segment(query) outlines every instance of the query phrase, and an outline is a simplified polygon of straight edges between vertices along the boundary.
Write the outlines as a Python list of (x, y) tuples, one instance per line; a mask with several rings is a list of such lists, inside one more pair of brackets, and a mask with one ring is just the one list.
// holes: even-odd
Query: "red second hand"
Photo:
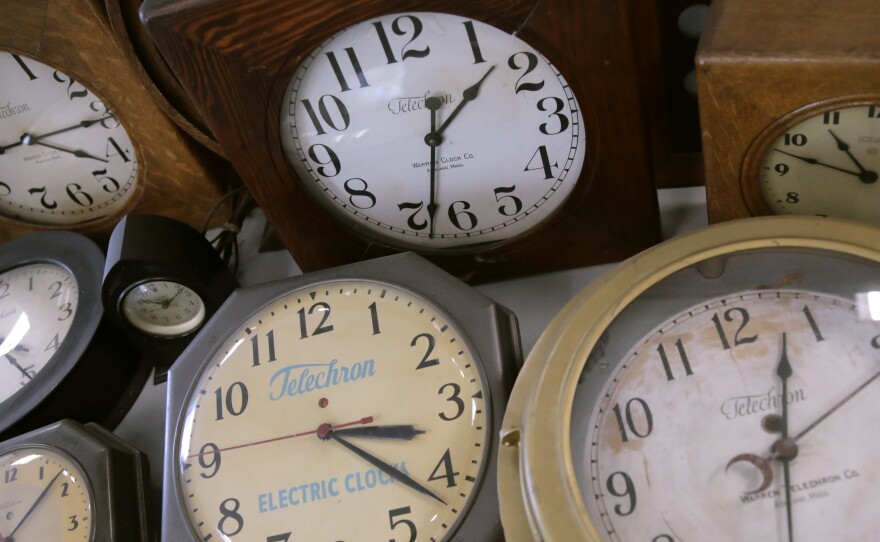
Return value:
[[(322, 424), (318, 429), (284, 436), (270, 439), (232, 446), (220, 449), (207, 451), (187, 456), (187, 459), (195, 457), (199, 457), (242, 448), (274, 442), (319, 433), (326, 424)], [(368, 424), (373, 422), (373, 416), (368, 416), (355, 421), (337, 425), (333, 425), (332, 428), (342, 428), (351, 426)], [(1, 538), (0, 542), (4, 542)]]

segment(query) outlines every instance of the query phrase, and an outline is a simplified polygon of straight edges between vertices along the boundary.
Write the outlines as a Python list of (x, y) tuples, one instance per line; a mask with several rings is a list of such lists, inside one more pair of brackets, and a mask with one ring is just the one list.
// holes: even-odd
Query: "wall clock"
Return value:
[(282, 4), (261, 0), (190, 3), (147, 0), (140, 10), (146, 27), (182, 83), (205, 114), (206, 120), (296, 262), (308, 271), (404, 250), (416, 250), (462, 277), (475, 281), (619, 259), (659, 240), (651, 136), (660, 124), (646, 92), (660, 64), (652, 2), (633, 2), (633, 19), (608, 6), (556, 0), (536, 6), (526, 2), (313, 2)]
[(878, 527), (871, 487), (880, 474), (874, 459), (876, 442), (857, 428), (872, 424), (880, 396), (877, 367), (880, 350), (880, 268), (880, 228), (832, 219), (787, 216), (755, 218), (720, 224), (657, 246), (624, 262), (584, 290), (557, 315), (537, 343), (517, 381), (503, 424), (499, 474), (502, 519), (507, 540), (649, 540), (660, 542), (700, 539), (746, 540), (869, 539)]
[(84, 425), (67, 419), (0, 443), (0, 469), (4, 473), (0, 488), (0, 499), (4, 503), (3, 514), (0, 518), (0, 540), (55, 540), (63, 542), (149, 542), (153, 540), (153, 528), (149, 521), (144, 493), (148, 486), (149, 470), (146, 456), (97, 424)]
[(111, 428), (119, 422), (139, 394), (149, 368), (126, 341), (103, 318), (100, 290), (104, 258), (97, 246), (87, 238), (71, 232), (43, 232), (18, 238), (0, 245), (0, 367), (4, 374), (0, 388), (0, 436), (12, 436), (63, 418), (99, 422)]
[(172, 541), (215, 539), (281, 540), (501, 540), (494, 459), (497, 451), (498, 426), (521, 353), (515, 316), (418, 256), (409, 252), (235, 291), (169, 371), (162, 540)]
[(880, 41), (873, 30), (880, 18), (873, 1), (849, 0), (841, 4), (818, 6), (803, 18), (802, 3), (769, 6), (759, 2), (714, 2), (697, 55), (699, 96), (706, 172), (707, 202), (710, 222), (772, 214), (804, 214), (856, 219), (879, 225), (876, 207), (880, 200), (880, 184), (876, 183), (880, 169), (880, 59), (877, 54)]
[(205, 157), (152, 103), (141, 82), (137, 80), (113, 38), (104, 12), (90, 1), (62, 2), (51, 0), (29, 2), (26, 7), (4, 0), (1, 6), (16, 16), (5, 19), (0, 28), (0, 66), (4, 102), (0, 120), (0, 176), (0, 241), (30, 232), (44, 230), (80, 231), (104, 242), (118, 219), (132, 210), (168, 215), (201, 227), (212, 207), (224, 194), (230, 176), (217, 165), (206, 162)]
[(102, 302), (108, 317), (119, 330), (129, 338), (155, 367), (155, 381), (164, 382), (168, 367), (173, 363), (203, 325), (239, 284), (208, 240), (201, 234), (182, 222), (164, 216), (133, 214), (125, 217), (117, 224), (109, 241), (102, 288)]

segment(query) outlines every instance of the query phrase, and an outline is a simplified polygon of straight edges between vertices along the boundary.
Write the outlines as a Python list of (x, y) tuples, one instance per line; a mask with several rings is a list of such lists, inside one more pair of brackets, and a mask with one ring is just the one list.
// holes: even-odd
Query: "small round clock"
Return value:
[(518, 379), (503, 424), (498, 480), (506, 540), (600, 540), (623, 541), (871, 539), (880, 527), (872, 488), (880, 475), (874, 456), (880, 439), (862, 429), (873, 425), (880, 400), (877, 359), (880, 352), (880, 229), (847, 221), (789, 216), (748, 219), (721, 224), (659, 245), (625, 262), (588, 287), (560, 312), (538, 341)]
[(164, 490), (163, 541), (230, 540), (500, 540), (494, 459), (497, 448), (497, 431), (511, 379), (519, 363), (519, 345), (514, 315), (417, 256), (403, 254), (235, 291), (169, 373)]
[(164, 381), (167, 370), (192, 339), (194, 335), (239, 284), (206, 237), (182, 222), (159, 215), (131, 214), (122, 219), (111, 234), (104, 270), (102, 301), (109, 318), (144, 354), (156, 366), (155, 379), (159, 382)]
[(63, 420), (0, 444), (0, 470), (3, 478), (0, 482), (0, 541), (112, 542), (152, 542), (154, 530), (148, 519), (148, 509), (144, 495), (149, 481), (147, 457), (95, 423), (83, 425), (69, 420)]
[(63, 418), (101, 422), (112, 427), (120, 420), (139, 393), (145, 371), (128, 343), (104, 323), (99, 291), (104, 256), (93, 242), (78, 234), (67, 232), (45, 232), (19, 238), (0, 245), (0, 403), (0, 435), (8, 436)]
[(386, 15), (355, 24), (328, 39), (308, 56), (291, 79), (285, 94), (287, 106), (281, 111), (281, 134), (285, 155), (305, 189), (342, 222), (386, 245), (423, 251), (478, 250), (530, 232), (561, 207), (579, 179), (585, 157), (585, 134), (577, 100), (563, 76), (537, 50), (517, 37), (479, 21), (444, 13), (418, 12)]
[(769, 126), (755, 141), (747, 152), (743, 169), (743, 185), (746, 198), (755, 214), (802, 214), (850, 218), (880, 226), (880, 213), (876, 212), (880, 199), (880, 95), (848, 97), (825, 101), (797, 110)]
[(22, 54), (0, 51), (0, 90), (6, 102), (0, 111), (0, 212), (6, 219), (40, 225), (73, 228), (117, 218), (135, 202), (143, 188), (139, 181), (137, 152), (125, 128), (106, 102), (94, 94), (93, 90), (69, 74)]

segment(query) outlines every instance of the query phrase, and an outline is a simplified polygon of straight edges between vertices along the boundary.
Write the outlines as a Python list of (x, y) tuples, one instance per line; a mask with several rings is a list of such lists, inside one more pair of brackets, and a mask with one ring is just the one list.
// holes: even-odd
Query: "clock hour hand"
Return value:
[(22, 145), (29, 145), (36, 144), (39, 140), (76, 129), (81, 128), (86, 128), (115, 117), (112, 115), (108, 115), (99, 119), (85, 120), (70, 126), (57, 130), (38, 135), (26, 133), (22, 135), (19, 141), (8, 145), (0, 146), (0, 155), (4, 154), (7, 149), (13, 148)]
[(776, 148), (775, 149), (776, 151), (789, 156), (800, 160), (812, 165), (818, 165), (852, 175), (860, 178), (860, 173), (821, 162), (814, 158), (801, 156)]
[(44, 146), (52, 149), (71, 154), (79, 158), (88, 158), (107, 163), (109, 162), (108, 160), (92, 155), (87, 152), (80, 149), (70, 149), (45, 142), (41, 140), (32, 140), (32, 139), (24, 143), (28, 145), (32, 144)]
[(412, 440), (415, 436), (426, 433), (425, 431), (416, 429), (413, 425), (384, 425), (378, 426), (355, 427), (338, 429), (332, 429), (333, 433), (339, 436), (376, 439), (385, 439)]
[(829, 128), (829, 132), (836, 142), (838, 150), (845, 152), (853, 163), (854, 163), (859, 170), (859, 179), (864, 183), (869, 184), (878, 181), (878, 175), (875, 171), (866, 170), (850, 151), (850, 146), (840, 138)]
[(331, 439), (339, 443), (346, 448), (375, 467), (414, 490), (425, 495), (435, 499), (445, 505), (447, 504), (444, 500), (429, 489), (420, 484), (403, 472), (393, 466), (371, 454), (363, 449), (348, 442), (338, 435), (333, 430), (329, 430), (323, 437), (319, 432), (319, 438), (325, 439)]
[(493, 64), (484, 75), (474, 84), (463, 91), (463, 96), (461, 101), (448, 118), (444, 122), (436, 132), (437, 136), (441, 138), (445, 130), (451, 122), (461, 111), (464, 106), (469, 102), (474, 100), (478, 95), (481, 86), (490, 73), (497, 67)]

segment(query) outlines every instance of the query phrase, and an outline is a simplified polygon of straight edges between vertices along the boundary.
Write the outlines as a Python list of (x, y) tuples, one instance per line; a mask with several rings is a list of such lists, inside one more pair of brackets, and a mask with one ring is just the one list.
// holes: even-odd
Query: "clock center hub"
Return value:
[(797, 457), (799, 450), (795, 441), (790, 438), (784, 438), (775, 442), (771, 448), (771, 451), (776, 455), (777, 459), (784, 460), (782, 461), (792, 460)]

